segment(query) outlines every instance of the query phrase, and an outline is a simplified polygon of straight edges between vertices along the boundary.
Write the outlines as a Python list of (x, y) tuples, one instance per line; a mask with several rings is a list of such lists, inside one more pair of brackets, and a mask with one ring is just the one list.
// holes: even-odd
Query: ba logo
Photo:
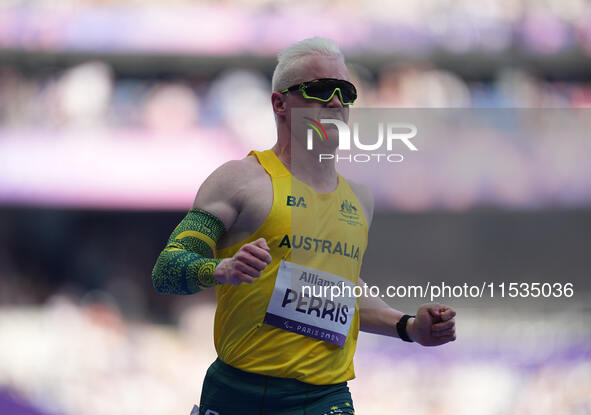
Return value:
[(307, 208), (307, 206), (303, 197), (296, 198), (295, 196), (288, 195), (290, 196), (287, 196), (287, 206), (294, 207), (298, 207)]

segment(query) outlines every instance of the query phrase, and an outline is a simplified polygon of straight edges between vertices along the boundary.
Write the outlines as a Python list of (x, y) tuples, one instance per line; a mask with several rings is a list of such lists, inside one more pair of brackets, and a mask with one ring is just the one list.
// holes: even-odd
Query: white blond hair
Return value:
[(344, 61), (344, 56), (336, 43), (329, 39), (318, 37), (313, 37), (298, 42), (289, 46), (278, 54), (278, 63), (274, 71), (272, 79), (272, 91), (280, 91), (300, 81), (298, 78), (299, 65), (302, 58), (309, 56), (323, 56), (341, 59)]

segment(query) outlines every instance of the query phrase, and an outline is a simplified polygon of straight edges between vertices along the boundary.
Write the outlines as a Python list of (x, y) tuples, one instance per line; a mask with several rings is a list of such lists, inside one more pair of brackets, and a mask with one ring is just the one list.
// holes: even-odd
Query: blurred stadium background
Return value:
[[(277, 51), (296, 41), (315, 35), (333, 38), (347, 55), (362, 107), (466, 108), (546, 108), (581, 109), (591, 106), (591, 3), (585, 0), (421, 1), (412, 2), (348, 1), (167, 1), (41, 1), (3, 0), (0, 11), (0, 413), (53, 415), (158, 414), (187, 413), (199, 399), (202, 377), (215, 355), (212, 339), (213, 292), (175, 299), (153, 293), (150, 271), (169, 234), (190, 207), (201, 181), (227, 159), (243, 157), (249, 149), (266, 149), (274, 140), (274, 121), (269, 105), (270, 80)], [(465, 165), (442, 145), (438, 163), (405, 173), (403, 186), (381, 187), (365, 268), (368, 283), (387, 272), (400, 284), (421, 280), (575, 281), (576, 296), (568, 300), (451, 302), (459, 311), (458, 342), (433, 350), (361, 334), (356, 361), (357, 380), (350, 382), (358, 414), (591, 414), (591, 260), (589, 253), (591, 222), (591, 141), (555, 137), (559, 144), (532, 146), (489, 135), (485, 149), (495, 149), (494, 157), (474, 146), (478, 164)], [(410, 313), (420, 304), (416, 299), (392, 303)], [(478, 169), (493, 160), (497, 168)], [(437, 176), (439, 187), (427, 185)], [(498, 175), (508, 165), (510, 174)]]

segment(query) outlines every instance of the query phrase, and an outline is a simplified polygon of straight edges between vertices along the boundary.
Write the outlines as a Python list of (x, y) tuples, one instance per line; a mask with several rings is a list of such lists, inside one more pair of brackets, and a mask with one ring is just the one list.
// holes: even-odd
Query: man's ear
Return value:
[(275, 114), (281, 115), (285, 112), (286, 108), (285, 96), (282, 94), (278, 92), (273, 92), (271, 96), (271, 98), (273, 110)]

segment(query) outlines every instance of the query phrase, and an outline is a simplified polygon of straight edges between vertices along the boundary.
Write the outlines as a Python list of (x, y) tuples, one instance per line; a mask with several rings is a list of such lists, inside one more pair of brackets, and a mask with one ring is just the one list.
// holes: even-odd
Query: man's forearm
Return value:
[(152, 275), (153, 285), (157, 292), (163, 294), (171, 294), (186, 295), (196, 293), (206, 288), (216, 285), (217, 282), (213, 276), (215, 268), (222, 259), (213, 259), (181, 248), (167, 247), (160, 254), (153, 269)]
[[(454, 319), (456, 312), (450, 307), (436, 303), (431, 303), (420, 306), (416, 313), (416, 317), (409, 318), (406, 322), (406, 339), (424, 346), (437, 346), (455, 340), (455, 323)], [(405, 314), (389, 306), (380, 297), (360, 297), (359, 311), (360, 321), (360, 330), (365, 332), (400, 338), (396, 325)], [(360, 285), (365, 284), (360, 278)]]
[(387, 308), (360, 308), (360, 331), (394, 337), (398, 337), (396, 329), (396, 324), (400, 319), (404, 313), (389, 307)]
[[(360, 330), (364, 332), (394, 337), (399, 337), (396, 325), (404, 313), (393, 308), (386, 303), (382, 298), (376, 297), (360, 297), (359, 311), (360, 321)], [(364, 285), (364, 281), (360, 279), (359, 284)]]
[(360, 300), (360, 307), (359, 311), (360, 319), (360, 330), (365, 332), (395, 337), (399, 337), (396, 328), (396, 324), (404, 314), (404, 313), (393, 308), (386, 304), (382, 299), (376, 298), (366, 298), (362, 297)]
[(221, 221), (211, 214), (194, 208), (174, 230), (166, 246), (160, 254), (153, 269), (152, 276), (153, 285), (157, 292), (164, 294), (176, 294), (183, 295), (192, 294), (217, 284), (214, 274), (214, 270), (221, 260), (212, 258), (215, 245), (225, 230)]

